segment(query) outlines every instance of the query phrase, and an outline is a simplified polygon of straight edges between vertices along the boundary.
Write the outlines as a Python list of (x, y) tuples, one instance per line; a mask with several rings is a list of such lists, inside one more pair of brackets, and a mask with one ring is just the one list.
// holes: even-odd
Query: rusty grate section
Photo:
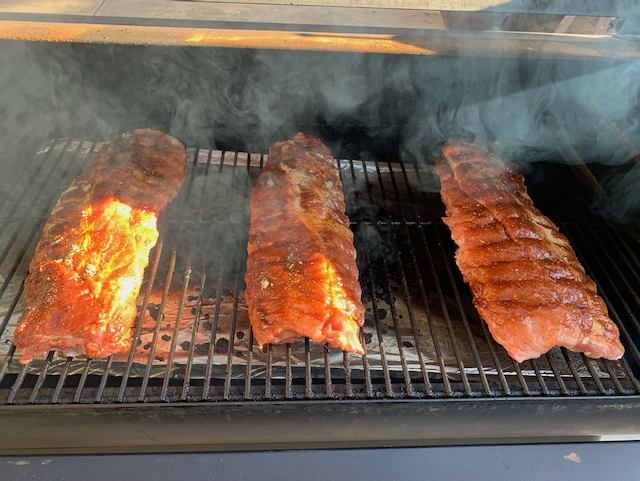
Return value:
[(637, 236), (592, 216), (582, 205), (589, 196), (568, 166), (553, 164), (539, 166), (541, 181), (531, 187), (536, 204), (557, 223), (570, 240), (588, 273), (594, 278), (616, 324), (628, 353), (622, 361), (591, 360), (558, 347), (535, 361), (516, 364), (492, 338), (471, 303), (471, 295), (454, 262), (455, 247), (443, 222), (438, 180), (430, 166), (368, 160), (338, 160), (357, 250), (367, 319), (362, 334), (367, 353), (361, 357), (301, 339), (289, 345), (257, 347), (251, 334), (243, 291), (249, 221), (249, 192), (264, 162), (265, 155), (189, 149), (190, 169), (180, 194), (160, 217), (160, 239), (153, 251), (138, 301), (139, 309), (131, 352), (103, 359), (65, 358), (54, 353), (21, 366), (11, 340), (19, 314), (24, 279), (44, 223), (61, 192), (89, 163), (100, 145), (94, 141), (57, 139), (45, 142), (16, 185), (2, 187), (0, 202), (0, 404), (110, 403), (242, 400), (416, 398), (639, 395), (638, 368), (640, 364), (640, 265)]

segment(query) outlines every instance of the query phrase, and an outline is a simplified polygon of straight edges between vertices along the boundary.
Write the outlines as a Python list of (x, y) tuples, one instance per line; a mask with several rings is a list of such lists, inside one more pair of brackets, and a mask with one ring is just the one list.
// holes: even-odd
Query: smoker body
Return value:
[[(629, 197), (638, 168), (639, 72), (637, 42), (614, 35), (539, 38), (524, 34), (363, 25), (259, 24), (213, 24), (214, 20), (124, 18), (34, 17), (14, 12), (0, 17), (11, 26), (32, 22), (29, 34), (46, 43), (3, 40), (3, 63), (21, 60), (2, 72), (5, 132), (3, 168), (11, 167), (3, 184), (2, 325), (3, 356), (0, 367), (0, 449), (5, 454), (227, 451), (584, 441), (616, 436), (640, 437), (640, 325), (637, 204)], [(11, 323), (18, 314), (23, 278), (43, 225), (62, 188), (86, 166), (103, 140), (115, 133), (140, 127), (157, 128), (178, 137), (188, 148), (190, 167), (182, 192), (160, 219), (161, 243), (153, 252), (140, 298), (141, 315), (133, 332), (140, 343), (128, 356), (98, 360), (49, 357), (21, 367), (11, 346)], [(507, 156), (519, 163), (537, 206), (567, 235), (620, 327), (627, 354), (621, 362), (593, 361), (561, 349), (522, 365), (514, 364), (492, 340), (475, 310), (453, 259), (455, 248), (440, 217), (444, 214), (432, 165), (444, 141), (459, 136), (500, 142)], [(364, 332), (368, 356), (359, 358), (302, 340), (293, 345), (256, 349), (243, 310), (243, 279), (248, 223), (248, 195), (270, 145), (299, 131), (318, 136), (332, 148), (342, 175), (368, 313)], [(50, 42), (61, 26), (75, 26), (58, 43)], [(77, 25), (89, 25), (80, 38)]]

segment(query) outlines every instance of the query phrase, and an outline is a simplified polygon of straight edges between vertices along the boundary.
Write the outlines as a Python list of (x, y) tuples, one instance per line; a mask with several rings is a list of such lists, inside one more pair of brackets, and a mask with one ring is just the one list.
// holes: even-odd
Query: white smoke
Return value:
[[(332, 148), (336, 156), (357, 158), (364, 153), (382, 161), (401, 159), (416, 162), (433, 162), (447, 138), (458, 137), (500, 142), (507, 156), (521, 164), (540, 161), (560, 161), (555, 142), (568, 141), (585, 161), (620, 166), (631, 157), (587, 108), (596, 103), (636, 146), (640, 146), (639, 103), (640, 65), (636, 62), (449, 57), (233, 49), (30, 43), (3, 41), (0, 47), (0, 142), (3, 170), (12, 163), (18, 165), (27, 145), (36, 145), (50, 135), (74, 136), (93, 135), (101, 138), (138, 127), (157, 128), (177, 137), (187, 146), (265, 152), (272, 143), (289, 137), (300, 131), (319, 136)], [(604, 186), (615, 191), (616, 182), (627, 182), (628, 175), (611, 173)]]

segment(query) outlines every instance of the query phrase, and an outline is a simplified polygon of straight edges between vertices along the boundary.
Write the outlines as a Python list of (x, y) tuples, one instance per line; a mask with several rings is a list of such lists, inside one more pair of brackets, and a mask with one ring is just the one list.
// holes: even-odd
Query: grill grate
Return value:
[(160, 216), (158, 244), (152, 253), (139, 299), (139, 315), (134, 327), (133, 348), (128, 354), (101, 359), (63, 358), (52, 353), (25, 366), (19, 365), (11, 337), (19, 314), (24, 278), (45, 221), (64, 187), (86, 168), (100, 145), (96, 142), (63, 140), (47, 141), (16, 186), (4, 186), (0, 198), (0, 404), (120, 403), (243, 400), (506, 397), (539, 396), (616, 396), (640, 394), (640, 385), (633, 372), (640, 363), (640, 269), (636, 238), (580, 208), (588, 194), (565, 165), (542, 164), (530, 190), (538, 206), (557, 223), (570, 240), (589, 275), (594, 278), (615, 322), (619, 325), (627, 356), (616, 362), (593, 360), (557, 347), (537, 360), (516, 364), (492, 338), (471, 303), (471, 295), (454, 262), (455, 247), (443, 222), (438, 180), (431, 167), (370, 159), (338, 161), (357, 250), (367, 319), (362, 334), (367, 353), (361, 357), (301, 339), (289, 345), (257, 348), (250, 330), (243, 293), (249, 220), (248, 202), (251, 186), (264, 162), (264, 155), (189, 149), (190, 169), (181, 193)]

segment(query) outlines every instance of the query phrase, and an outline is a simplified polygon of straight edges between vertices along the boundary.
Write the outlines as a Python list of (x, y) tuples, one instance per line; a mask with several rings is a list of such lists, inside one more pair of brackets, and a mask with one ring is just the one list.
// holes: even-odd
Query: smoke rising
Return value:
[[(187, 146), (265, 152), (272, 143), (301, 131), (320, 136), (338, 156), (358, 158), (365, 153), (379, 159), (433, 163), (446, 139), (462, 136), (478, 140), (500, 142), (506, 155), (520, 164), (525, 172), (538, 160), (560, 161), (556, 143), (569, 142), (584, 160), (614, 166), (626, 163), (630, 156), (587, 107), (596, 103), (636, 146), (640, 146), (639, 105), (640, 66), (635, 62), (526, 60), (522, 59), (395, 56), (372, 54), (203, 48), (175, 48), (5, 42), (0, 46), (0, 156), (6, 176), (16, 172), (5, 167), (25, 162), (25, 148), (53, 135), (102, 138), (138, 127), (158, 128), (178, 138)], [(604, 187), (619, 193), (618, 183), (628, 184), (633, 172), (628, 170), (609, 173)], [(638, 201), (631, 198), (620, 203), (630, 213)]]

